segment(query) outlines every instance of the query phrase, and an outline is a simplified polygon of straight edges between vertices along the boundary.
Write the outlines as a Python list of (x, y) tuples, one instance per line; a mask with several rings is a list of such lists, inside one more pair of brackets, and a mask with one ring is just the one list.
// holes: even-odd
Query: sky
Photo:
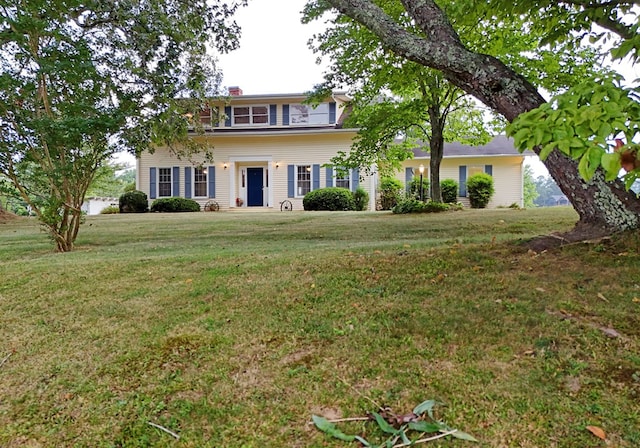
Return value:
[(308, 48), (307, 43), (314, 33), (322, 31), (324, 27), (323, 20), (315, 21), (307, 25), (301, 23), (302, 11), (307, 0), (249, 0), (249, 5), (236, 13), (236, 21), (242, 28), (240, 48), (228, 54), (219, 56), (219, 67), (223, 72), (223, 87), (238, 86), (247, 94), (298, 93), (309, 91), (322, 80), (323, 67), (316, 64), (317, 56)]

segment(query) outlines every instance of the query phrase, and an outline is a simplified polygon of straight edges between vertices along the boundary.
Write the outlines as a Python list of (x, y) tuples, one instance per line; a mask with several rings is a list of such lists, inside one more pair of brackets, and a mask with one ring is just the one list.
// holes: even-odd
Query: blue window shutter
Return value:
[(326, 170), (326, 186), (329, 187), (333, 187), (333, 168), (331, 167), (327, 167)]
[(485, 165), (485, 166), (484, 170), (486, 174), (488, 174), (492, 176), (492, 165)]
[(289, 104), (286, 104), (282, 106), (283, 112), (283, 116), (282, 118), (284, 127), (289, 125), (290, 114), (289, 109)]
[(273, 104), (269, 105), (270, 123), (271, 126), (275, 126), (277, 123), (277, 105)]
[(156, 199), (157, 195), (156, 190), (157, 181), (156, 174), (156, 168), (151, 166), (150, 171), (150, 179), (149, 198), (152, 199)]
[(295, 166), (293, 165), (288, 165), (287, 168), (287, 172), (288, 178), (287, 176), (288, 190), (288, 197), (291, 198), (295, 197)]
[(329, 123), (331, 124), (335, 124), (336, 122), (336, 104), (335, 102), (331, 102), (330, 104), (329, 102)]
[(467, 167), (463, 165), (459, 167), (459, 196), (462, 197), (466, 197), (467, 195), (466, 185), (467, 177)]
[(359, 186), (359, 168), (356, 168), (352, 170), (351, 175), (351, 188), (354, 193)]
[(185, 198), (190, 198), (192, 197), (191, 186), (192, 178), (191, 174), (192, 172), (191, 167), (185, 167)]
[(414, 176), (413, 169), (412, 167), (409, 167), (405, 169), (405, 188), (408, 193), (410, 191), (410, 187), (411, 181), (412, 181)]
[(231, 118), (232, 110), (231, 106), (225, 106), (225, 125), (226, 127), (230, 127), (231, 125)]
[(315, 164), (313, 165), (312, 166), (312, 181), (313, 185), (312, 190), (316, 190), (320, 188), (320, 166), (319, 164)]
[(175, 196), (173, 197), (179, 196), (180, 188), (180, 168), (178, 167), (173, 167), (173, 183), (172, 196)]
[(207, 170), (208, 180), (208, 194), (209, 198), (215, 198), (216, 196), (215, 185), (215, 166), (209, 166)]

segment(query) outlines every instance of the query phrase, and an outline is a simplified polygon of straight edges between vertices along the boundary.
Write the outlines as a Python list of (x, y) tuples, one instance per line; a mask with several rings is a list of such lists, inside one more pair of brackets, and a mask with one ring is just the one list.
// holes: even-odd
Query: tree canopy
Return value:
[(80, 208), (86, 191), (99, 167), (116, 151), (125, 150), (137, 153), (156, 144), (170, 145), (179, 140), (186, 151), (195, 147), (186, 137), (189, 124), (187, 111), (197, 109), (207, 97), (217, 94), (220, 76), (208, 48), (229, 51), (238, 45), (239, 28), (232, 19), (233, 13), (245, 1), (228, 4), (220, 1), (195, 0), (186, 3), (179, 0), (151, 1), (64, 0), (53, 2), (42, 0), (2, 1), (0, 5), (0, 172), (10, 179), (50, 233), (59, 251), (71, 250), (81, 221)]
[[(446, 14), (463, 14), (476, 8), (482, 8), (484, 4), (465, 1), (452, 3), (454, 10), (444, 10), (432, 0), (395, 0), (404, 9), (406, 19), (412, 24), (409, 28), (389, 15), (379, 6), (393, 0), (326, 0), (325, 5), (329, 4), (341, 13), (347, 15), (360, 23), (376, 35), (386, 48), (407, 59), (440, 71), (448, 81), (477, 98), (510, 122), (516, 121), (518, 117), (541, 106), (546, 102), (536, 86), (517, 70), (495, 57), (466, 46)], [(558, 149), (557, 144), (544, 161), (550, 173), (579, 214), (580, 220), (570, 237), (590, 236), (638, 227), (640, 223), (640, 202), (636, 196), (626, 190), (621, 182), (606, 181), (603, 173), (598, 169), (588, 181), (579, 175), (578, 162)], [(489, 17), (499, 18), (502, 14), (495, 5), (488, 4), (485, 10)], [(543, 21), (535, 7), (528, 10), (533, 24)], [(532, 148), (537, 154), (543, 150), (539, 145)]]

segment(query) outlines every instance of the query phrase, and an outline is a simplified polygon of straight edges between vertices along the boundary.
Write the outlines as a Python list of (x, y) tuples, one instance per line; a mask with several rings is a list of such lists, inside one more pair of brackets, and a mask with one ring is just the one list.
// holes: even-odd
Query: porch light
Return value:
[(422, 164), (421, 163), (419, 167), (420, 177), (420, 191), (419, 193), (420, 201), (422, 201), (424, 200), (423, 193), (423, 181), (424, 165)]
[(226, 170), (228, 168), (228, 164), (226, 162), (223, 164), (223, 168)]
[(276, 162), (275, 167), (277, 170), (280, 166), (280, 163), (278, 162)]

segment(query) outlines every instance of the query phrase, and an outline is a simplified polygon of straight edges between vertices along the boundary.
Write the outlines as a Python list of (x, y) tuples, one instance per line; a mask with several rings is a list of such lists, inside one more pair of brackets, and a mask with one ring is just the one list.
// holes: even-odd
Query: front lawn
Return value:
[[(344, 447), (358, 445), (332, 439), (309, 423), (313, 414), (330, 418), (363, 416), (383, 405), (403, 414), (427, 399), (437, 399), (436, 416), (477, 438), (481, 447), (639, 447), (640, 435), (640, 233), (537, 253), (521, 244), (536, 234), (569, 231), (577, 217), (568, 207), (536, 210), (476, 210), (424, 215), (342, 212), (229, 212), (181, 214), (105, 215), (87, 218), (73, 253), (58, 254), (32, 219), (0, 223), (0, 447)], [(379, 436), (368, 422), (352, 422), (338, 425), (345, 431), (375, 440)], [(475, 446), (470, 442), (442, 438), (425, 446)], [(588, 425), (604, 429), (607, 442), (587, 430)], [(180, 440), (149, 422), (176, 433)]]

